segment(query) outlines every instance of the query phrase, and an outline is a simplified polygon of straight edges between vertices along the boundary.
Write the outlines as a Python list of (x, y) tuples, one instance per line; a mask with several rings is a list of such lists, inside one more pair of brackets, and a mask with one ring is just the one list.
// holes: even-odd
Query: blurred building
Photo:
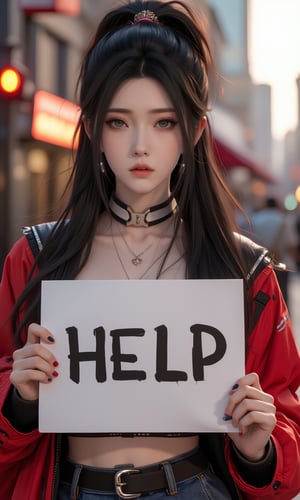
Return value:
[(222, 52), (218, 58), (220, 62), (219, 67), (221, 78), (221, 88), (218, 97), (218, 103), (229, 110), (245, 124), (247, 123), (248, 115), (248, 106), (250, 89), (252, 82), (249, 74), (248, 61), (247, 0), (224, 0), (221, 2), (218, 0), (207, 0), (208, 4), (214, 13), (223, 32), (225, 43), (216, 48)]
[[(271, 168), (272, 162), (271, 97), (271, 86), (254, 84), (249, 73), (248, 50), (248, 28), (249, 2), (245, 0), (206, 0), (214, 16), (218, 21), (218, 30), (222, 29), (224, 42), (217, 44), (216, 48), (220, 71), (220, 78), (219, 91), (216, 96), (215, 113), (215, 133), (226, 146), (237, 152), (236, 160), (240, 159), (240, 164), (236, 163), (231, 178), (233, 183), (240, 182), (244, 184), (246, 178), (248, 182), (247, 189), (254, 191), (253, 196), (262, 196), (267, 189), (267, 184), (276, 180)], [(247, 159), (249, 168), (246, 172), (237, 172), (237, 167), (244, 167)], [(245, 185), (236, 187), (242, 190), (244, 197)], [(212, 39), (216, 32), (212, 31)], [(258, 178), (263, 182), (257, 182)]]
[(271, 90), (269, 85), (254, 85), (249, 72), (248, 49), (248, 28), (249, 6), (248, 0), (225, 0), (221, 2), (217, 0), (207, 0), (208, 4), (215, 13), (224, 35), (225, 43), (217, 45), (217, 50), (222, 52), (218, 57), (221, 76), (220, 91), (217, 97), (217, 103), (238, 118), (243, 125), (244, 142), (249, 146), (254, 157), (258, 159), (265, 166), (267, 171), (270, 163), (272, 146), (271, 119)]
[(298, 115), (297, 125), (295, 129), (288, 132), (285, 137), (284, 146), (284, 156), (285, 160), (284, 171), (284, 177), (282, 180), (287, 192), (295, 192), (297, 189), (297, 201), (300, 202), (300, 75), (295, 82), (296, 87), (297, 85), (298, 105)]
[(252, 147), (255, 153), (262, 163), (267, 166), (271, 167), (271, 157), (273, 141), (272, 141), (271, 118), (271, 85), (263, 84), (250, 85), (250, 100), (251, 104), (248, 115), (250, 128), (253, 132), (251, 137), (249, 137), (249, 141), (251, 141)]

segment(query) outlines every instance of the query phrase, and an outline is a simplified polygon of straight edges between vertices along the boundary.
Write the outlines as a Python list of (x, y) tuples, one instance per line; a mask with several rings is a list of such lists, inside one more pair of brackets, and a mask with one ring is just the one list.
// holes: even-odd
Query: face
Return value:
[(116, 178), (116, 194), (123, 201), (136, 209), (138, 205), (150, 206), (164, 201), (170, 194), (170, 178), (182, 152), (182, 140), (180, 128), (174, 107), (164, 89), (156, 80), (148, 78), (136, 78), (124, 82), (117, 91), (110, 104), (105, 120), (101, 144), (102, 150)]

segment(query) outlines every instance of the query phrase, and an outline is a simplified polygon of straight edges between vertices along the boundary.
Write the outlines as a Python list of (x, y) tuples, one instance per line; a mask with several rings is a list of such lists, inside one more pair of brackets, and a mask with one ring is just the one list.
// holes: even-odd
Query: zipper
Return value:
[(58, 433), (55, 437), (55, 446), (54, 465), (52, 487), (51, 499), (54, 500), (56, 499), (59, 482), (59, 473), (60, 459), (61, 453), (62, 435)]
[(256, 260), (246, 277), (246, 281), (248, 282), (252, 282), (260, 271), (260, 268), (266, 267), (271, 261), (271, 260), (268, 255), (268, 250), (264, 249), (260, 255)]

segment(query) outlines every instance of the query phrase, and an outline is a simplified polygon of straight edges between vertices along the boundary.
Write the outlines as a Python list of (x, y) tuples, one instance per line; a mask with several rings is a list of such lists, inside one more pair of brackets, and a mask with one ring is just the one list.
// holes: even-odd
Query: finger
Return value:
[[(55, 357), (53, 353), (45, 346), (41, 344), (26, 344), (20, 349), (16, 350), (13, 354), (13, 358), (14, 362), (28, 358), (31, 358), (36, 356), (41, 358), (48, 362), (53, 364), (55, 361)], [(13, 367), (14, 370), (14, 364)]]
[(264, 401), (245, 399), (235, 408), (232, 414), (232, 422), (233, 426), (240, 428), (243, 424), (243, 420), (248, 414), (252, 413), (251, 420), (249, 420), (249, 425), (252, 423), (260, 423), (253, 420), (253, 419), (257, 413), (269, 415), (275, 415), (276, 411), (275, 406), (271, 403)]
[(235, 391), (244, 386), (250, 386), (254, 387), (259, 390), (262, 390), (260, 383), (259, 376), (254, 372), (253, 372), (244, 376), (237, 380), (236, 385), (235, 383), (231, 390), (230, 394), (234, 393)]
[(48, 344), (52, 344), (55, 340), (53, 336), (49, 330), (36, 323), (33, 323), (29, 325), (28, 332), (27, 343), (29, 344), (33, 344), (40, 343), (41, 340)]
[(238, 390), (232, 391), (225, 410), (226, 415), (232, 416), (234, 410), (241, 402), (245, 400), (249, 400), (262, 401), (270, 404), (274, 404), (274, 400), (273, 396), (263, 391), (252, 386), (239, 386)]
[(10, 378), (11, 383), (18, 389), (19, 387), (23, 387), (30, 382), (37, 382), (46, 383), (51, 381), (52, 379), (53, 378), (43, 371), (32, 369), (33, 370), (20, 371), (16, 371), (11, 373)]
[(266, 432), (271, 433), (275, 426), (277, 420), (275, 414), (272, 412), (267, 413), (258, 411), (251, 411), (246, 414), (239, 422), (238, 427), (241, 434), (245, 434), (249, 428), (255, 424), (255, 425), (259, 426), (261, 430)]
[(37, 370), (42, 371), (46, 373), (50, 376), (54, 370), (54, 363), (51, 357), (49, 359), (45, 359), (39, 356), (32, 356), (32, 357), (16, 360), (13, 364), (13, 372), (23, 372), (29, 370)]
[(244, 386), (242, 387), (241, 387), (230, 396), (229, 400), (235, 404), (239, 404), (239, 402), (247, 398), (248, 399), (260, 400), (262, 401), (271, 402), (275, 401), (272, 395), (254, 387), (248, 386)]

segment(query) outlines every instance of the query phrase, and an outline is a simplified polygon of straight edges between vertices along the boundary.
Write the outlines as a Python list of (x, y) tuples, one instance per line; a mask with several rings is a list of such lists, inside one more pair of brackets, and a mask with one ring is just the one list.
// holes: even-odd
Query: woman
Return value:
[[(0, 485), (0, 498), (23, 500), (80, 498), (84, 500), (143, 497), (158, 500), (173, 494), (179, 499), (275, 498), (290, 499), (300, 490), (300, 407), (295, 393), (300, 382), (300, 364), (287, 313), (270, 263), (263, 250), (235, 235), (231, 207), (233, 199), (220, 178), (211, 153), (211, 136), (206, 114), (208, 110), (208, 73), (210, 66), (210, 53), (204, 34), (190, 10), (179, 2), (141, 1), (137, 0), (111, 12), (101, 21), (92, 44), (85, 57), (80, 77), (80, 102), (79, 143), (72, 176), (70, 201), (35, 262), (27, 238), (20, 239), (7, 257), (1, 285), (1, 352), (3, 356), (1, 368), (1, 435), (0, 470), (4, 479)], [(225, 415), (239, 431), (228, 435), (156, 434), (148, 436), (100, 435), (55, 435), (38, 433), (37, 401), (39, 384), (50, 384), (59, 374), (59, 362), (46, 346), (58, 340), (39, 323), (40, 281), (44, 279), (153, 279), (244, 278), (246, 299), (247, 351), (246, 372), (229, 391)], [(13, 313), (11, 324), (7, 319), (11, 309)], [(275, 328), (279, 323), (283, 325), (279, 334)], [(257, 306), (266, 303), (261, 312)]]

